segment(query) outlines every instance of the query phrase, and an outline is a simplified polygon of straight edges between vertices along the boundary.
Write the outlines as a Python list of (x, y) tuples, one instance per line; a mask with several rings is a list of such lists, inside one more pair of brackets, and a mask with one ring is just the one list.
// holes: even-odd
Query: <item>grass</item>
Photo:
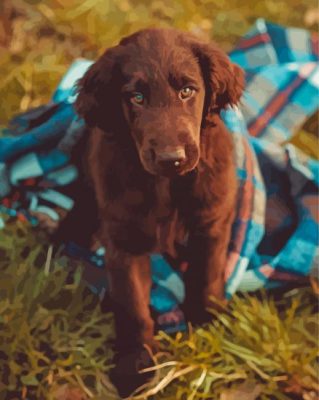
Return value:
[(47, 246), (45, 239), (31, 233), (25, 224), (17, 223), (1, 232), (0, 241), (1, 276), (0, 291), (0, 399), (6, 399), (9, 394), (19, 399), (49, 399), (56, 400), (56, 392), (62, 385), (67, 384), (87, 393), (90, 397), (91, 390), (102, 385), (103, 377), (102, 372), (107, 372), (110, 367), (112, 354), (108, 341), (113, 337), (112, 315), (101, 313), (97, 297), (92, 295), (81, 280), (81, 267), (73, 271), (64, 267), (66, 261), (62, 258), (48, 260), (46, 253)]
[[(113, 336), (112, 315), (101, 313), (98, 300), (86, 287), (81, 278), (81, 266), (74, 268), (67, 259), (58, 254), (51, 259), (47, 239), (22, 223), (10, 221), (0, 234), (0, 400), (15, 399), (37, 400), (41, 399), (64, 400), (97, 399), (110, 400), (117, 397), (107, 377), (112, 358), (111, 344)], [(316, 0), (269, 0), (265, 1), (213, 0), (116, 0), (2, 0), (0, 4), (0, 94), (2, 99), (0, 111), (0, 125), (4, 126), (12, 115), (48, 101), (59, 80), (72, 61), (78, 57), (96, 58), (105, 47), (116, 43), (120, 37), (147, 26), (170, 26), (193, 31), (204, 37), (214, 37), (225, 50), (229, 50), (257, 18), (262, 17), (278, 23), (316, 29), (315, 18)], [(136, 399), (196, 400), (203, 399), (239, 400), (266, 399), (317, 399), (318, 385), (318, 339), (317, 289), (310, 287), (291, 290), (276, 299), (269, 294), (235, 297), (228, 310), (218, 316), (208, 325), (169, 337), (163, 333), (159, 334), (162, 351), (155, 359), (155, 375), (152, 381), (135, 395)], [(313, 117), (293, 139), (294, 143), (318, 159), (318, 142), (309, 132), (316, 132), (318, 127), (317, 118)]]
[[(158, 382), (157, 391), (160, 386), (164, 387), (174, 380), (174, 385), (169, 386), (159, 398), (168, 399), (219, 399), (223, 396), (231, 396), (229, 389), (231, 387), (233, 391), (237, 388), (238, 394), (246, 389), (251, 394), (260, 395), (259, 399), (290, 399), (290, 394), (301, 395), (311, 392), (316, 393), (318, 389), (316, 360), (317, 352), (316, 348), (318, 321), (314, 311), (314, 298), (308, 289), (288, 292), (279, 302), (275, 302), (272, 298), (264, 295), (259, 300), (254, 296), (235, 297), (227, 311), (223, 314), (216, 315), (214, 321), (206, 326), (198, 329), (191, 329), (187, 335), (178, 334), (172, 338), (161, 332), (159, 336), (169, 356), (165, 354), (164, 361), (154, 367), (158, 374), (156, 378)], [(153, 383), (149, 393), (156, 393)], [(279, 311), (279, 306), (283, 306), (283, 311)]]
[[(0, 233), (0, 267), (1, 271), (0, 294), (0, 399), (114, 399), (118, 398), (107, 377), (107, 373), (112, 365), (112, 353), (113, 323), (111, 315), (102, 313), (99, 306), (98, 298), (89, 291), (81, 279), (81, 265), (73, 270), (66, 259), (58, 254), (50, 260), (46, 238), (20, 222), (10, 222)], [(317, 349), (318, 328), (317, 301), (315, 290), (310, 287), (287, 291), (278, 301), (263, 292), (259, 295), (235, 297), (226, 311), (216, 316), (209, 325), (194, 329), (190, 325), (188, 333), (178, 333), (172, 337), (160, 332), (158, 336), (163, 351), (155, 356), (154, 379), (135, 394), (134, 399), (198, 400), (203, 399), (235, 399), (238, 394), (245, 394), (245, 399), (279, 399), (315, 399), (314, 395), (319, 390), (318, 379)]]

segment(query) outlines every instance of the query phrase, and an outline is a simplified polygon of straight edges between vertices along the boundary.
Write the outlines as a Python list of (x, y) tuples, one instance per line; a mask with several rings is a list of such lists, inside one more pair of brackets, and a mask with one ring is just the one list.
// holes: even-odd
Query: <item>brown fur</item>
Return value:
[[(184, 308), (187, 318), (198, 324), (205, 319), (205, 308), (210, 305), (209, 296), (224, 299), (224, 272), (236, 197), (236, 181), (231, 138), (220, 117), (220, 111), (227, 106), (238, 103), (244, 85), (243, 70), (230, 62), (229, 58), (212, 43), (203, 43), (192, 35), (174, 30), (147, 29), (122, 40), (119, 45), (107, 50), (88, 71), (79, 83), (79, 93), (76, 103), (77, 111), (85, 120), (89, 128), (87, 139), (87, 159), (88, 173), (94, 189), (99, 216), (100, 240), (107, 249), (107, 272), (116, 324), (119, 350), (128, 352), (138, 345), (147, 344), (156, 349), (153, 337), (153, 323), (149, 309), (151, 281), (149, 256), (151, 252), (160, 251), (175, 259), (184, 257), (190, 265), (185, 275), (186, 297)], [(185, 101), (180, 98), (180, 90), (185, 86), (192, 86), (196, 92)], [(189, 234), (186, 251), (181, 257), (175, 244)], [(132, 103), (132, 93), (136, 91), (145, 94), (144, 105)], [(184, 151), (185, 156), (176, 168), (170, 160)]]

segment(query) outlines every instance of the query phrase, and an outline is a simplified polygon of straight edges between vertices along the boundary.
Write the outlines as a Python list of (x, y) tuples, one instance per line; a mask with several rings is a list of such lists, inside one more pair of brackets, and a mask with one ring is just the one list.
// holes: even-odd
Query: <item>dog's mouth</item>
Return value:
[(180, 165), (171, 165), (173, 166), (165, 167), (159, 167), (155, 170), (157, 170), (157, 174), (160, 175), (168, 177), (172, 177), (180, 175), (184, 175), (186, 172), (185, 167), (183, 167)]
[(142, 163), (145, 170), (154, 175), (158, 175), (167, 177), (171, 178), (184, 175), (189, 172), (193, 170), (197, 165), (199, 156), (195, 157), (193, 153), (191, 158), (187, 152), (188, 151), (180, 152), (168, 153), (168, 157), (162, 158), (157, 155), (153, 148), (147, 151), (142, 153), (140, 157)]

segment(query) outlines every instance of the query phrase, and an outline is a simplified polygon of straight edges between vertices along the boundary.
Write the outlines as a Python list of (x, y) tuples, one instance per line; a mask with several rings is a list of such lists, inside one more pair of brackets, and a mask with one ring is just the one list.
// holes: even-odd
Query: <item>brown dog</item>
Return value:
[(87, 138), (87, 157), (88, 173), (92, 182), (98, 208), (100, 239), (107, 249), (107, 272), (116, 324), (118, 347), (121, 353), (130, 353), (138, 346), (146, 344), (156, 349), (153, 337), (153, 323), (149, 308), (151, 282), (149, 254), (157, 250), (176, 260), (181, 257), (175, 245), (188, 234), (186, 256), (189, 266), (185, 276), (186, 298), (184, 306), (185, 316), (196, 324), (205, 320), (205, 308), (210, 305), (210, 295), (222, 300), (224, 296), (224, 272), (236, 198), (236, 180), (231, 138), (220, 117), (220, 111), (227, 106), (238, 103), (244, 84), (243, 71), (231, 62), (227, 56), (213, 44), (202, 42), (190, 34), (170, 29), (146, 29), (125, 38), (116, 46), (107, 50), (80, 80), (76, 108), (89, 127)]

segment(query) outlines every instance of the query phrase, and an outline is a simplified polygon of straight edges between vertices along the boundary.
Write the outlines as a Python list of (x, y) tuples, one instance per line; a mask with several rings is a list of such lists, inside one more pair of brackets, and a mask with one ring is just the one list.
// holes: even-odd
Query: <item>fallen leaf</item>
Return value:
[(254, 400), (260, 395), (261, 391), (261, 386), (251, 382), (246, 382), (233, 389), (225, 390), (221, 395), (220, 400)]
[(315, 25), (319, 23), (319, 10), (316, 8), (312, 8), (314, 9), (310, 9), (305, 13), (304, 20), (306, 26), (311, 26)]
[(74, 388), (66, 384), (61, 386), (60, 386), (55, 393), (55, 397), (53, 397), (57, 400), (87, 400), (88, 398), (84, 392), (78, 388)]

